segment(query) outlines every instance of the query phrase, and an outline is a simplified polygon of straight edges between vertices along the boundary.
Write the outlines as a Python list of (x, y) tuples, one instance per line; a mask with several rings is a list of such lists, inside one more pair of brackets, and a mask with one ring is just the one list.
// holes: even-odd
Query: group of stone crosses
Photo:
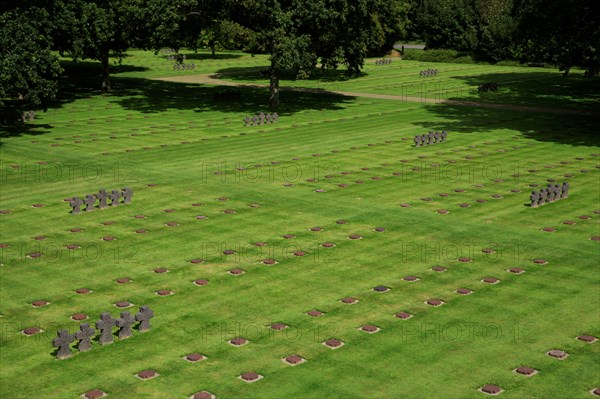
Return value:
[(188, 64), (180, 63), (176, 63), (174, 64), (173, 65), (173, 70), (189, 70), (194, 69), (196, 65), (193, 63)]
[(116, 206), (120, 205), (120, 198), (123, 197), (123, 204), (130, 204), (133, 194), (133, 189), (126, 187), (120, 190), (113, 190), (109, 193), (104, 189), (100, 189), (97, 194), (87, 194), (83, 200), (78, 197), (73, 197), (69, 203), (72, 208), (72, 214), (79, 214), (81, 211), (81, 206), (85, 205), (84, 211), (89, 212), (95, 210), (95, 205), (97, 198), (99, 201), (98, 209), (104, 209), (108, 207), (108, 199), (111, 200), (110, 206)]
[(416, 135), (414, 138), (415, 147), (420, 147), (426, 145), (434, 144), (442, 142), (445, 142), (448, 134), (448, 132), (444, 130), (440, 132), (436, 131), (431, 131), (427, 134), (420, 135)]
[(21, 118), (22, 122), (27, 122), (36, 120), (35, 119), (36, 114), (35, 110), (31, 110), (33, 111), (25, 111), (21, 113)]
[(382, 65), (388, 65), (392, 63), (392, 59), (380, 59), (382, 60), (377, 60), (375, 61), (375, 65), (381, 66)]
[(247, 116), (244, 118), (245, 126), (253, 126), (266, 124), (277, 123), (279, 116), (276, 112), (272, 114), (268, 113), (267, 115), (261, 112), (258, 114), (256, 114), (251, 117)]
[(165, 54), (175, 53), (176, 51), (175, 49), (171, 48), (164, 48), (160, 50), (160, 53)]
[(537, 207), (544, 204), (554, 202), (560, 199), (568, 198), (568, 194), (570, 187), (569, 182), (563, 182), (562, 186), (557, 184), (554, 185), (550, 184), (545, 188), (539, 190), (535, 190), (531, 192), (530, 199), (531, 202), (530, 207)]
[(227, 89), (214, 93), (213, 96), (215, 100), (220, 100), (239, 99), (241, 96), (241, 91), (239, 90), (231, 89)]
[(169, 55), (165, 58), (168, 60), (170, 60), (177, 61), (178, 63), (182, 63), (185, 62), (186, 58), (185, 54), (181, 54), (177, 53), (175, 54)]
[(432, 77), (437, 75), (438, 74), (438, 70), (436, 69), (426, 69), (428, 70), (424, 70), (420, 71), (420, 77)]
[(478, 92), (484, 92), (493, 91), (497, 91), (498, 87), (498, 83), (492, 82), (486, 82), (488, 83), (484, 83), (478, 86)]
[[(96, 328), (100, 332), (99, 343), (103, 345), (114, 343), (113, 330), (114, 326), (119, 328), (118, 337), (120, 341), (133, 335), (133, 324), (137, 321), (139, 322), (138, 329), (141, 333), (150, 329), (150, 319), (154, 316), (154, 312), (146, 305), (139, 307), (139, 312), (134, 316), (127, 312), (122, 312), (120, 318), (115, 319), (107, 312), (101, 313), (100, 320), (95, 323)], [(70, 346), (75, 340), (79, 340), (77, 348), (80, 352), (89, 351), (92, 347), (91, 341), (96, 334), (96, 330), (87, 323), (82, 323), (79, 330), (74, 334), (70, 334), (69, 331), (64, 329), (57, 332), (57, 338), (52, 339), (52, 345), (58, 349), (56, 356), (57, 359), (64, 359), (70, 357), (72, 354)]]

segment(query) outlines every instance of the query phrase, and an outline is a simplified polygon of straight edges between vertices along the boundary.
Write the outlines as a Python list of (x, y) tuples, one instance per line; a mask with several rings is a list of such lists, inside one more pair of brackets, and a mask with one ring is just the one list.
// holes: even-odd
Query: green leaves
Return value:
[(58, 79), (62, 71), (57, 58), (49, 49), (50, 41), (39, 29), (40, 21), (35, 18), (47, 17), (43, 10), (33, 8), (27, 11), (15, 10), (0, 14), (0, 106), (10, 106), (19, 110), (44, 107), (56, 95), (58, 88)]

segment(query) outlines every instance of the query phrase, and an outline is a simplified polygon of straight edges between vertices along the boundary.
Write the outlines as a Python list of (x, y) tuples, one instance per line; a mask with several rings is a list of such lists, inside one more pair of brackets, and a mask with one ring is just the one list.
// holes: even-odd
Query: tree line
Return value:
[(409, 37), (424, 41), (428, 48), (440, 48), (457, 50), (472, 54), (482, 59), (496, 62), (506, 60), (511, 60), (536, 64), (545, 63), (558, 66), (567, 76), (570, 69), (575, 66), (585, 67), (588, 75), (597, 76), (600, 68), (600, 7), (597, 0), (414, 0), (411, 5), (408, 17), (411, 22), (409, 29)]
[(0, 4), (0, 107), (43, 108), (55, 97), (62, 71), (57, 53), (74, 59), (99, 61), (102, 69), (101, 91), (111, 91), (110, 71), (111, 59), (119, 62), (130, 48), (158, 51), (162, 47), (198, 49), (238, 49), (253, 53), (269, 54), (270, 107), (279, 105), (279, 81), (284, 73), (301, 78), (308, 77), (315, 68), (332, 69), (345, 66), (349, 74), (359, 74), (366, 56), (385, 53), (398, 39), (415, 39), (425, 42), (428, 48), (447, 48), (469, 52), (494, 61), (513, 60), (550, 63), (559, 66), (567, 73), (572, 66), (584, 66), (593, 74), (598, 75), (600, 32), (600, 17), (592, 0), (229, 0), (9, 0)]

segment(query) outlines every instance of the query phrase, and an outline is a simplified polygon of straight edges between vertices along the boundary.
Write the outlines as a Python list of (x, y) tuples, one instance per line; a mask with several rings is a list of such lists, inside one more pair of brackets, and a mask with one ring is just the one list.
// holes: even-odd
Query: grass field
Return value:
[[(65, 92), (51, 108), (25, 127), (2, 132), (0, 216), (0, 325), (0, 398), (74, 398), (97, 387), (113, 398), (185, 398), (205, 389), (220, 398), (485, 398), (477, 389), (489, 383), (502, 387), (502, 398), (590, 398), (600, 383), (599, 342), (589, 344), (576, 339), (582, 333), (600, 338), (600, 243), (591, 239), (600, 236), (600, 154), (597, 117), (367, 98), (282, 91), (279, 124), (243, 127), (242, 117), (266, 109), (268, 93), (261, 88), (241, 88), (241, 100), (213, 100), (218, 87), (160, 81), (151, 78), (213, 73), (240, 83), (263, 83), (255, 72), (266, 66), (266, 57), (224, 52), (215, 60), (197, 53), (195, 71), (174, 72), (163, 56), (133, 51), (114, 72), (112, 95), (101, 95), (89, 88), (99, 86), (98, 64), (66, 64)], [(600, 112), (598, 82), (575, 75), (566, 80), (553, 70), (473, 65), (425, 64), (396, 60), (389, 66), (377, 67), (369, 59), (363, 77), (347, 80), (341, 75), (303, 81), (283, 81), (281, 85), (396, 95), (399, 87), (417, 82), (419, 69), (439, 68), (439, 84), (470, 85), (495, 79), (501, 91), (481, 96), (465, 89), (456, 99)], [(79, 330), (71, 315), (84, 312), (93, 325), (103, 311), (119, 316), (118, 300), (153, 308), (152, 330), (102, 347), (95, 339), (92, 350), (58, 361), (51, 343), (58, 329)], [(135, 191), (131, 204), (73, 216), (64, 198), (129, 186)], [(527, 206), (532, 183), (546, 186), (548, 179), (571, 182), (570, 197), (533, 210)], [(414, 134), (448, 129), (449, 141), (418, 149), (411, 144)], [(280, 359), (295, 353), (307, 361), (292, 368)], [(265, 378), (245, 384), (237, 376), (253, 370)], [(539, 373), (529, 378), (512, 371), (519, 366), (531, 366)], [(143, 382), (134, 374), (150, 368), (161, 375)], [(335, 351), (321, 344), (332, 337), (345, 343)], [(569, 353), (563, 361), (545, 355), (552, 348)], [(208, 358), (195, 364), (181, 358), (197, 352)], [(27, 337), (20, 331), (34, 325), (44, 332)], [(238, 336), (250, 342), (236, 348), (226, 342)], [(359, 330), (367, 323), (382, 329), (372, 335)], [(424, 304), (431, 297), (445, 301), (439, 308)], [(372, 291), (378, 284), (391, 288), (385, 294)], [(272, 322), (289, 326), (281, 332), (270, 328)], [(501, 280), (497, 285), (481, 282), (487, 276)], [(474, 291), (468, 297), (455, 292), (460, 287)], [(414, 315), (405, 321), (395, 316), (400, 311)], [(521, 275), (507, 272), (512, 266), (526, 270)], [(351, 305), (340, 302), (345, 296), (359, 299)], [(50, 301), (48, 306), (32, 307), (35, 300)], [(240, 276), (228, 274), (234, 267), (246, 271)], [(430, 270), (436, 264), (448, 268), (444, 273)], [(160, 297), (157, 290), (173, 290), (173, 295)], [(89, 295), (76, 294), (78, 288), (93, 290)], [(420, 279), (412, 283), (402, 279), (412, 274)], [(116, 278), (131, 278), (128, 284), (116, 284)], [(320, 310), (323, 316), (307, 316), (309, 310)], [(197, 279), (207, 279), (205, 287), (192, 284)], [(540, 257), (549, 262), (543, 266), (532, 262)], [(153, 273), (155, 268), (168, 268), (169, 273)]]

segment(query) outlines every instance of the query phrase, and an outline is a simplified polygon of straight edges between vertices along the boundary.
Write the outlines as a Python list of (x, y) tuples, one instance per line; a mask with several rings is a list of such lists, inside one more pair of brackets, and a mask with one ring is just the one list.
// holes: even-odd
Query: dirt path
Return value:
[[(429, 98), (405, 96), (367, 93), (341, 91), (320, 89), (281, 86), (280, 91), (295, 91), (313, 93), (317, 94), (322, 93), (335, 94), (345, 96), (402, 101), (429, 103), (442, 103), (461, 106), (523, 111), (534, 112), (578, 115), (591, 116), (598, 116), (598, 114), (590, 111), (551, 108), (527, 106), (521, 106), (509, 104), (479, 103), (481, 102), (452, 100)], [(239, 83), (220, 79), (220, 75), (216, 74), (196, 74), (170, 77), (156, 78), (154, 80), (169, 81), (173, 82), (228, 86), (255, 88), (268, 88), (267, 84), (253, 84)]]

